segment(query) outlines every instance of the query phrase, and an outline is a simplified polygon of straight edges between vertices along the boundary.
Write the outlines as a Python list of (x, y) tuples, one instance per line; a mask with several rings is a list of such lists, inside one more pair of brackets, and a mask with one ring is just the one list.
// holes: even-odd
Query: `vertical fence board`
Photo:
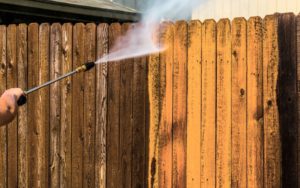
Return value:
[(216, 184), (217, 187), (231, 187), (231, 30), (230, 21), (226, 19), (223, 19), (218, 22), (217, 27), (217, 91), (217, 104), (216, 108), (217, 112), (216, 133), (217, 140), (216, 157), (216, 179), (217, 177)]
[(281, 155), (280, 151), (281, 149), (281, 145), (279, 127), (279, 122), (277, 101), (276, 92), (278, 73), (278, 63), (279, 59), (278, 55), (278, 35), (277, 37), (278, 29), (278, 16), (267, 16), (264, 20), (264, 25), (263, 48), (263, 84), (264, 106), (264, 186), (269, 187), (281, 187)]
[[(160, 92), (159, 87), (160, 89), (160, 60), (159, 53), (155, 53), (150, 55), (148, 61), (148, 82), (149, 108), (149, 149), (148, 147), (149, 153), (149, 159), (148, 164), (149, 168), (148, 173), (148, 181), (149, 187), (153, 188), (154, 187), (158, 187), (158, 161), (159, 161), (158, 157), (159, 135), (159, 129), (160, 107), (160, 102), (159, 98)], [(160, 29), (156, 28), (153, 34), (153, 40), (155, 44), (159, 44), (159, 30)]]
[[(49, 112), (50, 108), (49, 99), (49, 88), (44, 88), (38, 91), (38, 102), (36, 103), (37, 107), (37, 122), (37, 133), (39, 142), (37, 150), (38, 154), (38, 171), (39, 177), (37, 185), (43, 187), (48, 187), (50, 182), (49, 177), (50, 174), (48, 174), (50, 154), (49, 150), (50, 145), (49, 120)], [(50, 67), (49, 63), (50, 55), (49, 51), (50, 49), (50, 28), (49, 24), (45, 23), (40, 25), (39, 30), (39, 58), (38, 71), (33, 74), (38, 74), (38, 85), (44, 83), (49, 80), (50, 76)]]
[[(61, 107), (61, 92), (60, 83), (56, 82), (50, 86), (50, 145), (50, 165), (51, 179), (50, 183), (51, 187), (59, 187), (60, 183), (60, 138), (61, 124), (60, 126), (61, 118), (60, 120), (61, 115), (60, 111)], [(62, 41), (62, 34), (61, 25), (57, 23), (51, 24), (50, 41), (50, 78), (51, 80), (55, 79), (61, 75), (62, 53), (61, 54), (62, 45), (61, 47)]]
[(173, 68), (174, 46), (174, 24), (165, 22), (162, 25), (160, 33), (160, 45), (168, 47), (167, 49), (160, 53), (160, 99), (160, 105), (161, 113), (159, 125), (159, 138), (158, 163), (158, 179), (159, 187), (172, 187), (172, 84)]
[(232, 56), (232, 104), (231, 102), (232, 114), (231, 120), (232, 126), (232, 155), (232, 187), (246, 187), (246, 151), (246, 132), (247, 126), (246, 115), (247, 109), (246, 102), (247, 98), (246, 98), (248, 90), (246, 88), (246, 83), (247, 77), (246, 73), (247, 67), (247, 21), (243, 18), (238, 18), (233, 20), (232, 25), (232, 48), (231, 52)]
[[(83, 133), (84, 120), (84, 73), (80, 73), (73, 76), (72, 79), (72, 132), (72, 150), (71, 148), (72, 154), (72, 177), (71, 181), (72, 183), (72, 187), (83, 187), (83, 156), (84, 144), (83, 146), (84, 132)], [(83, 64), (84, 60), (84, 32), (85, 26), (81, 23), (77, 23), (73, 28), (73, 67), (77, 67)]]
[(282, 146), (281, 150), (282, 160), (281, 159), (282, 170), (281, 174), (282, 180), (282, 187), (291, 187), (296, 186), (298, 182), (297, 167), (297, 116), (297, 95), (296, 91), (297, 81), (296, 50), (296, 22), (294, 14), (290, 13), (291, 14), (283, 14), (279, 16), (278, 31), (279, 53), (279, 70), (277, 85), (276, 91), (277, 90), (280, 131), (280, 138), (282, 141)]
[(133, 68), (133, 77), (132, 94), (133, 100), (132, 98), (133, 123), (132, 127), (133, 131), (132, 136), (132, 178), (131, 177), (132, 183), (132, 187), (147, 187), (145, 180), (147, 179), (146, 172), (147, 168), (146, 159), (146, 150), (149, 148), (146, 148), (147, 137), (146, 128), (147, 130), (146, 117), (146, 109), (147, 105), (146, 102), (147, 82), (146, 78), (147, 74), (147, 64), (146, 57), (139, 57), (134, 59)]
[[(296, 41), (297, 39), (297, 83), (298, 101), (297, 103), (298, 107), (298, 124), (297, 122), (298, 130), (298, 151), (297, 149), (298, 156), (298, 160), (297, 164), (298, 168), (298, 177), (300, 177), (300, 142), (300, 107), (300, 15), (298, 15), (296, 19), (296, 23), (297, 27), (296, 29), (297, 37)], [(300, 178), (298, 178), (298, 188), (300, 185)], [(298, 2), (299, 7), (300, 6), (300, 2)]]
[(186, 187), (186, 137), (187, 131), (186, 127), (187, 121), (186, 113), (187, 101), (187, 54), (187, 22), (183, 21), (179, 21), (175, 23), (174, 46), (174, 52), (173, 75), (173, 108), (172, 106), (173, 114), (172, 132), (173, 136), (173, 166), (172, 170), (173, 174), (172, 178), (173, 182), (173, 187)]
[[(84, 159), (83, 163), (84, 171), (84, 180), (83, 187), (94, 187), (95, 177), (95, 136), (95, 125), (96, 121), (95, 116), (95, 101), (96, 103), (95, 94), (95, 89), (96, 83), (95, 76), (96, 70), (92, 69), (85, 73), (84, 74), (85, 78), (84, 83), (84, 133)], [(95, 61), (96, 55), (95, 46), (96, 48), (96, 25), (92, 23), (86, 25), (85, 30), (85, 61), (83, 62), (88, 62)]]
[[(6, 33), (7, 33), (5, 25), (0, 25), (0, 93), (2, 93), (6, 90), (7, 74), (6, 52)], [(0, 129), (0, 186), (5, 188), (6, 186), (7, 188), (7, 149), (6, 145), (7, 141), (6, 142), (7, 134), (7, 130), (6, 126), (1, 126)]]
[(216, 123), (216, 63), (216, 25), (215, 21), (211, 20), (206, 20), (202, 27), (202, 95), (202, 111), (201, 115), (202, 119), (201, 128), (201, 145), (200, 143), (201, 153), (200, 169), (201, 177), (201, 187), (215, 187), (216, 173), (215, 169), (216, 167), (216, 157), (215, 159), (216, 151), (216, 131), (215, 127)]
[(187, 82), (188, 89), (187, 90), (187, 155), (187, 183), (187, 187), (195, 188), (199, 187), (200, 183), (200, 156), (201, 126), (201, 80), (202, 74), (201, 70), (202, 60), (202, 51), (201, 47), (202, 41), (202, 25), (200, 21), (194, 21), (189, 22), (188, 41), (188, 63), (187, 67), (188, 71)]
[[(95, 156), (95, 187), (106, 188), (106, 135), (107, 113), (107, 63), (102, 63), (96, 67), (96, 127)], [(100, 24), (97, 28), (97, 57), (100, 58), (108, 53), (108, 24)]]
[[(108, 65), (108, 100), (107, 135), (110, 135), (107, 138), (107, 187), (121, 187), (120, 183), (119, 162), (120, 156), (123, 155), (119, 152), (121, 151), (120, 144), (120, 133), (119, 135), (120, 127), (119, 128), (120, 120), (120, 110), (119, 112), (120, 104), (120, 62), (110, 62)], [(121, 34), (121, 27), (119, 23), (115, 23), (109, 26), (109, 50), (112, 50), (113, 44)]]
[[(132, 100), (132, 96), (133, 68), (133, 64), (132, 59), (129, 59), (121, 61), (120, 66), (121, 75), (120, 90), (120, 159), (119, 157), (120, 165), (120, 179), (121, 187), (127, 188), (131, 187), (131, 174), (132, 170), (131, 169), (132, 163), (131, 158), (132, 160)], [(131, 28), (132, 30), (132, 25), (126, 23), (121, 26), (121, 30), (123, 37)]]
[[(27, 120), (28, 111), (27, 109), (27, 105), (25, 105), (20, 108), (19, 107), (18, 122), (18, 140), (17, 138), (18, 146), (18, 182), (18, 187), (28, 187), (27, 183), (28, 173), (28, 167), (26, 163), (28, 159), (26, 155), (27, 151), (26, 147), (27, 143), (27, 131), (28, 127)], [(24, 89), (28, 88), (27, 87), (28, 80), (27, 73), (27, 25), (25, 24), (20, 24), (17, 28), (17, 60), (18, 72), (17, 70), (18, 78), (18, 87)]]
[[(17, 133), (17, 119), (14, 119), (12, 122), (7, 125), (7, 163), (8, 187), (17, 187)], [(7, 28), (7, 57), (6, 55), (7, 61), (7, 88), (13, 88), (17, 87), (17, 77), (16, 46), (16, 25), (12, 24), (14, 25), (9, 25)]]
[[(28, 177), (28, 187), (37, 187), (38, 175), (38, 150), (37, 148), (39, 143), (38, 140), (37, 130), (38, 130), (37, 126), (37, 122), (35, 117), (28, 114), (28, 130), (27, 134), (28, 138), (27, 150), (28, 160), (28, 167), (29, 172)], [(38, 61), (39, 57), (38, 52), (39, 48), (38, 43), (39, 37), (38, 32), (39, 34), (39, 29), (38, 24), (33, 23), (28, 26), (28, 88), (32, 88), (38, 85), (38, 69), (39, 71)], [(28, 111), (32, 114), (37, 114), (38, 96), (38, 92), (28, 95)]]
[[(60, 109), (61, 116), (60, 141), (60, 155), (61, 159), (60, 170), (60, 187), (71, 187), (71, 136), (72, 106), (72, 92), (71, 94), (72, 89), (71, 76), (61, 81), (61, 97), (60, 101), (61, 105), (61, 111)], [(61, 41), (62, 45), (61, 74), (66, 74), (72, 70), (72, 24), (68, 23), (62, 25), (62, 37)]]
[(262, 31), (262, 19), (258, 17), (253, 17), (249, 19), (247, 27), (247, 155), (247, 187), (263, 187), (263, 92), (262, 94), (263, 86), (262, 78), (263, 68), (263, 43), (262, 39), (263, 35)]

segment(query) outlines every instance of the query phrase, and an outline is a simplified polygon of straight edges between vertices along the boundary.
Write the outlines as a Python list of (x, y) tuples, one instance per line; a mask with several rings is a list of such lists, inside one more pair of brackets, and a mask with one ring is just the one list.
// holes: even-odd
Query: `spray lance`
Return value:
[(91, 69), (95, 66), (95, 62), (88, 62), (78, 67), (74, 70), (53, 80), (47, 82), (41, 85), (30, 89), (26, 91), (24, 91), (24, 95), (23, 95), (18, 99), (17, 104), (20, 106), (24, 105), (26, 103), (27, 99), (27, 95), (33, 92), (50, 85), (65, 78), (80, 72), (85, 72)]

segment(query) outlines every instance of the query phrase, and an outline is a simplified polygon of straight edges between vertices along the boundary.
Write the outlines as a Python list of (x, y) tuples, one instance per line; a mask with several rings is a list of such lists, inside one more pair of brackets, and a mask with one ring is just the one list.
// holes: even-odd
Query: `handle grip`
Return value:
[(20, 106), (24, 105), (27, 101), (27, 99), (25, 95), (21, 95), (18, 100), (17, 102), (18, 106)]

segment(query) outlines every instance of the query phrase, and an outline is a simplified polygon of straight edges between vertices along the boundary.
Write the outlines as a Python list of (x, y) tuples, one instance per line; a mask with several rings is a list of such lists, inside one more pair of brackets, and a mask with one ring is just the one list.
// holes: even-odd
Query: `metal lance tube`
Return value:
[(91, 69), (95, 66), (95, 62), (89, 62), (87, 63), (86, 63), (72, 71), (53, 80), (47, 82), (41, 85), (30, 89), (26, 91), (24, 91), (24, 95), (23, 95), (18, 99), (17, 104), (20, 106), (24, 105), (27, 101), (27, 97), (26, 96), (31, 93), (45, 87), (50, 85), (65, 78), (80, 72), (85, 72)]

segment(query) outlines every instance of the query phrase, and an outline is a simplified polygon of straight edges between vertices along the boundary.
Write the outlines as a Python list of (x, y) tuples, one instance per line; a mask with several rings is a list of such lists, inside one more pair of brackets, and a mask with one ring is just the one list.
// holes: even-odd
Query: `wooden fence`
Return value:
[[(169, 23), (162, 23), (154, 39), (158, 43), (169, 47), (166, 51), (146, 57), (137, 58), (98, 65), (95, 69), (85, 73), (79, 74), (29, 95), (27, 104), (21, 108), (17, 119), (9, 125), (0, 128), (0, 187), (247, 187), (300, 187), (300, 154), (300, 131), (297, 118), (300, 114), (297, 99), (300, 95), (299, 86), (297, 92), (297, 77), (299, 84), (300, 56), (300, 16), (286, 14), (282, 15), (268, 16), (263, 19), (255, 17), (249, 19), (237, 18), (231, 22), (225, 18), (217, 23), (213, 20)], [(0, 26), (0, 94), (7, 88), (16, 87), (27, 89), (59, 76), (88, 61), (92, 61), (108, 53), (117, 37), (124, 34), (132, 25), (115, 23), (110, 25), (104, 24), (40, 24), (33, 23), (28, 25), (22, 24), (18, 25)]]

